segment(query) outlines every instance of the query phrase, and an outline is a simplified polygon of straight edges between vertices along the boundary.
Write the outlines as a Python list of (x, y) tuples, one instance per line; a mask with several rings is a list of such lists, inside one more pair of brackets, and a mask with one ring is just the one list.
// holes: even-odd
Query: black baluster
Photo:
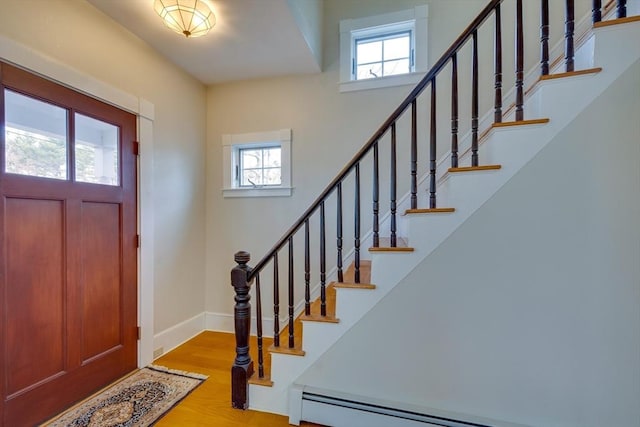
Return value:
[(373, 157), (374, 155), (373, 164), (373, 247), (379, 247), (379, 163), (378, 142), (376, 141), (373, 147)]
[(524, 43), (523, 16), (522, 0), (516, 0), (516, 78), (515, 82), (516, 92), (516, 97), (515, 120), (520, 121), (524, 120), (524, 111), (523, 107), (524, 103)]
[(305, 221), (305, 315), (310, 316), (310, 247), (309, 236), (310, 232), (309, 227), (309, 220), (308, 217)]
[(336, 224), (337, 232), (337, 268), (338, 282), (342, 283), (344, 281), (343, 274), (343, 259), (342, 255), (343, 245), (343, 238), (342, 197), (342, 184), (340, 181), (337, 185), (337, 226)]
[(354, 213), (354, 283), (360, 283), (360, 225), (360, 184), (360, 165), (358, 162), (355, 166), (355, 190)]
[(429, 205), (431, 209), (436, 208), (436, 181), (437, 149), (436, 140), (437, 136), (436, 129), (436, 78), (434, 77), (431, 81), (431, 94), (430, 117), (430, 158), (429, 162), (430, 170), (430, 190)]
[(574, 71), (574, 25), (575, 27), (574, 18), (574, 0), (566, 0), (566, 11), (565, 34), (565, 64), (566, 72), (570, 72)]
[(411, 209), (417, 209), (417, 106), (415, 98), (412, 102), (411, 119), (411, 152), (410, 167), (411, 205)]
[(280, 346), (280, 342), (279, 311), (279, 270), (278, 253), (276, 252), (273, 256), (273, 286), (274, 308), (274, 340), (273, 344), (275, 348)]
[(257, 334), (258, 358), (258, 377), (263, 380), (264, 377), (264, 367), (263, 344), (263, 333), (262, 312), (260, 278), (258, 273), (255, 277), (256, 301), (256, 306), (257, 320), (256, 318)]
[(625, 18), (627, 15), (626, 4), (626, 0), (617, 0), (617, 8), (616, 6), (617, 12), (617, 18)]
[(494, 47), (494, 87), (495, 91), (494, 100), (494, 123), (502, 123), (502, 47), (501, 24), (501, 11), (500, 4), (497, 4), (495, 10), (495, 24)]
[(457, 58), (457, 54), (453, 52), (452, 59), (452, 85), (451, 108), (451, 167), (456, 168), (458, 167), (458, 77)]
[(320, 261), (321, 301), (321, 316), (326, 316), (326, 244), (325, 221), (325, 204), (323, 200), (320, 205)]
[(478, 92), (479, 88), (478, 79), (478, 43), (477, 30), (474, 30), (472, 37), (472, 112), (471, 123), (472, 139), (471, 143), (472, 155), (472, 166), (478, 166), (478, 111), (479, 97)]
[(592, 20), (594, 24), (601, 21), (602, 17), (601, 10), (602, 7), (601, 0), (593, 0), (592, 5)]
[(549, 0), (541, 0), (541, 24), (540, 28), (541, 34), (541, 75), (549, 75)]
[(391, 126), (391, 150), (390, 157), (391, 157), (390, 174), (390, 247), (397, 247), (397, 238), (396, 233), (397, 229), (396, 216), (397, 204), (396, 200), (397, 196), (397, 174), (396, 133), (396, 123), (394, 122)]
[(295, 348), (294, 327), (294, 306), (295, 302), (294, 297), (294, 263), (293, 240), (292, 235), (288, 240), (289, 257), (288, 272), (288, 311), (289, 319), (288, 332), (289, 330), (288, 344), (289, 348)]

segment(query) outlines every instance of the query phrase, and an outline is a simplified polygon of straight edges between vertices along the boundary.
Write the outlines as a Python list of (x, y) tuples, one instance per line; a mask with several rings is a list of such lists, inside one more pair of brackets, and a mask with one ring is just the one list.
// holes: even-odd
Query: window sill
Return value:
[(406, 85), (415, 85), (427, 74), (424, 72), (414, 72), (412, 73), (399, 75), (389, 76), (363, 80), (357, 80), (342, 82), (339, 83), (340, 88), (340, 92), (348, 92), (383, 88)]
[(292, 193), (293, 187), (264, 187), (260, 188), (223, 188), (223, 198), (237, 198), (260, 197), (290, 197)]

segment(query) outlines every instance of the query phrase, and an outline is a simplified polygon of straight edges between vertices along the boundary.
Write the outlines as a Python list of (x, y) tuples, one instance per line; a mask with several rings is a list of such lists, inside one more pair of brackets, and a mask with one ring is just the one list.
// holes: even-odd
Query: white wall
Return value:
[[(206, 103), (204, 86), (162, 58), (147, 45), (115, 23), (84, 0), (0, 0), (0, 34), (33, 50), (33, 56), (44, 56), (133, 96), (147, 100), (155, 106), (155, 119), (153, 123), (153, 180), (154, 196), (152, 212), (142, 212), (143, 217), (151, 214), (155, 220), (154, 237), (153, 259), (155, 283), (154, 320), (155, 333), (159, 332), (204, 311), (204, 258), (205, 244), (203, 230), (205, 226), (204, 188), (205, 184), (205, 115)], [(142, 236), (142, 242), (149, 241), (149, 236)]]
[(372, 398), (405, 403), (536, 426), (625, 427), (640, 425), (640, 206), (640, 144), (640, 62), (635, 64), (585, 111), (403, 281), (296, 382), (301, 384)]

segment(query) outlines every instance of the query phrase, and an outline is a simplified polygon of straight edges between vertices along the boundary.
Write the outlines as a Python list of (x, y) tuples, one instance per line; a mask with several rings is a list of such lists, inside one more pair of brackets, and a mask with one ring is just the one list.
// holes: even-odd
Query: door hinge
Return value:
[(141, 338), (141, 329), (138, 325), (136, 328), (136, 334), (137, 340), (140, 340)]
[(140, 143), (137, 141), (133, 141), (133, 153), (135, 156), (139, 156), (140, 152)]
[(136, 248), (140, 248), (140, 236), (138, 233), (135, 237), (134, 242)]

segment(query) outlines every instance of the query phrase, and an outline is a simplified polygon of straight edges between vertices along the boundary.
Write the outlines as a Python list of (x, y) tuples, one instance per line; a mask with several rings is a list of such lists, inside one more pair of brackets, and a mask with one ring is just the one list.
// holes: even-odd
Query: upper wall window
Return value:
[(276, 196), (291, 196), (291, 129), (283, 129), (278, 131), (223, 135), (224, 164), (223, 165), (224, 197), (253, 197)]
[(424, 5), (413, 9), (365, 18), (343, 20), (340, 24), (340, 52), (341, 71), (340, 92), (418, 83), (427, 70), (427, 27), (428, 7)]
[(372, 33), (370, 30), (354, 31), (353, 36), (354, 44), (353, 48), (354, 54), (352, 70), (352, 80), (361, 80), (409, 73), (413, 71), (414, 42), (413, 31), (414, 21), (400, 25), (393, 25)]

